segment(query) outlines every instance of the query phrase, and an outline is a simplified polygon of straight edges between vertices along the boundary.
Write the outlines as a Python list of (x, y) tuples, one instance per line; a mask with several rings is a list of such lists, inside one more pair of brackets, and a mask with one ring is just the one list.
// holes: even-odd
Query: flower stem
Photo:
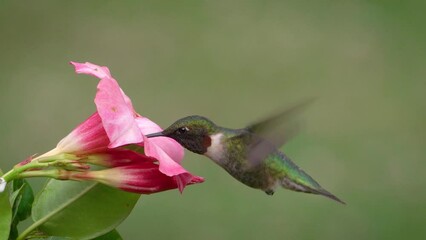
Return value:
[(14, 171), (14, 169), (11, 170), (4, 174), (3, 175), (1, 178), (6, 182), (11, 181), (8, 179), (13, 179)]
[(39, 168), (48, 167), (49, 165), (49, 163), (39, 163), (38, 161), (34, 161), (20, 167), (16, 167), (11, 170), (2, 176), (2, 179), (3, 177), (4, 181), (9, 182), (18, 177), (20, 174), (29, 169)]
[(20, 173), (17, 177), (18, 178), (23, 178), (40, 177), (45, 177), (54, 178), (58, 178), (59, 172), (61, 170), (55, 169), (49, 169), (51, 170), (47, 170), (29, 171)]
[(23, 240), (27, 239), (26, 237), (34, 231), (36, 230), (39, 225), (33, 224), (31, 226), (24, 230), (25, 231), (21, 233), (16, 239), (17, 240)]

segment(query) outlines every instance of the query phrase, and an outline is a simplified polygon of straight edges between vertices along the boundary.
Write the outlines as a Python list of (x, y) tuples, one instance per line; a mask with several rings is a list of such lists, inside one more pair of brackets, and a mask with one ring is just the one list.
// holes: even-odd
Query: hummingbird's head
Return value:
[(213, 122), (206, 118), (201, 116), (189, 116), (178, 120), (161, 132), (150, 134), (146, 136), (149, 138), (154, 137), (158, 137), (162, 136), (171, 138), (175, 140), (184, 147), (189, 150), (195, 153), (199, 154), (203, 154), (207, 152), (207, 148), (211, 145), (211, 140), (210, 136), (214, 134), (218, 131), (218, 128)]

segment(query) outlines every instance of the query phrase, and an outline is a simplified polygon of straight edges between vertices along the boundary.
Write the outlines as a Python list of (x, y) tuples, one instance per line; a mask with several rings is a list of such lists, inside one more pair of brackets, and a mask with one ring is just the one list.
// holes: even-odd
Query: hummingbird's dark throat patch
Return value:
[(192, 136), (186, 136), (182, 138), (178, 137), (173, 137), (175, 140), (179, 142), (182, 146), (191, 151), (198, 154), (203, 154), (207, 152), (207, 148), (210, 147), (212, 142), (211, 138), (207, 135), (194, 135)]
[(205, 149), (206, 152), (207, 150), (207, 148), (211, 146), (212, 141), (210, 137), (211, 136), (206, 135), (205, 137), (204, 135), (203, 141), (203, 145)]

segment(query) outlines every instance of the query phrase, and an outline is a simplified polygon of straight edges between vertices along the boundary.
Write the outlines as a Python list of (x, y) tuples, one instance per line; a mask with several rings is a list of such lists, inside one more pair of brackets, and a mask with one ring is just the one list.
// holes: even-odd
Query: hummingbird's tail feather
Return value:
[(342, 204), (346, 205), (346, 203), (331, 193), (326, 190), (322, 188), (319, 190), (313, 190), (312, 193), (324, 196), (328, 198), (338, 202)]
[(281, 186), (287, 189), (299, 192), (309, 193), (314, 194), (321, 195), (338, 202), (342, 204), (347, 204), (331, 193), (324, 189), (318, 184), (315, 182), (317, 186), (318, 187), (308, 186), (307, 184), (303, 184), (297, 181), (293, 181), (287, 177), (284, 177), (280, 182)]

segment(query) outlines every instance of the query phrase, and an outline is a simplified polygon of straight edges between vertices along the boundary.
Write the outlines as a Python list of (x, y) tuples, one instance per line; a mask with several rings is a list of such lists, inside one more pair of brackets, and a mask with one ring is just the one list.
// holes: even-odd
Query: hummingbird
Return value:
[(163, 131), (147, 135), (148, 138), (157, 137), (168, 137), (173, 139), (188, 150), (194, 153), (206, 156), (229, 173), (233, 177), (242, 183), (252, 188), (259, 189), (272, 196), (278, 186), (294, 191), (321, 195), (341, 203), (345, 204), (342, 200), (326, 190), (308, 174), (299, 167), (279, 149), (287, 140), (294, 136), (298, 129), (294, 116), (308, 104), (306, 102), (290, 108), (275, 115), (241, 129), (234, 129), (222, 127), (217, 125), (206, 117), (195, 115), (179, 119)]

